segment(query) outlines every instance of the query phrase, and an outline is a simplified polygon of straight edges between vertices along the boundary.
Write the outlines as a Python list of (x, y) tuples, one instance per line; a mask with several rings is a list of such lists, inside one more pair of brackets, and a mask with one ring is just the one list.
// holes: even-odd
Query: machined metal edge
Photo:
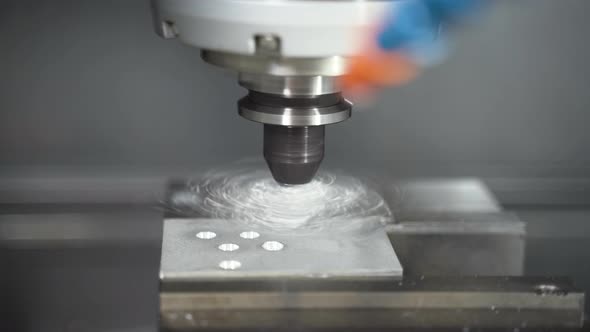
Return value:
[(489, 328), (580, 328), (584, 322), (584, 294), (564, 279), (537, 277), (445, 277), (425, 278), (416, 279), (405, 278), (402, 282), (374, 282), (339, 284), (333, 281), (305, 286), (283, 282), (272, 287), (265, 283), (236, 286), (231, 284), (214, 287), (201, 285), (200, 289), (183, 286), (179, 288), (164, 284), (160, 298), (160, 310), (162, 327), (171, 329), (189, 327), (200, 329), (215, 328), (247, 329), (256, 328), (408, 328), (435, 328), (456, 327)]
[(240, 115), (249, 120), (266, 124), (289, 126), (315, 126), (332, 124), (344, 121), (351, 116), (351, 104), (343, 98), (338, 104), (325, 107), (301, 108), (290, 108), (292, 107), (278, 108), (253, 103), (247, 95), (238, 102)]
[(313, 96), (336, 93), (342, 90), (337, 77), (331, 76), (279, 76), (245, 73), (240, 73), (239, 78), (239, 84), (243, 87), (249, 90), (286, 96)]
[(259, 74), (281, 76), (341, 76), (346, 73), (347, 61), (346, 57), (340, 56), (335, 56), (315, 58), (293, 58), (276, 56), (260, 55), (249, 55), (207, 50), (201, 50), (201, 56), (203, 60), (213, 65), (234, 70), (242, 73)]

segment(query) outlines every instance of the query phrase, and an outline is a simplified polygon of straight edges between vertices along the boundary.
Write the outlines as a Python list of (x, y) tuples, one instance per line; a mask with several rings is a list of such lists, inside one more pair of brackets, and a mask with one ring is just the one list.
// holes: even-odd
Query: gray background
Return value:
[[(32, 167), (43, 172), (46, 166), (92, 168), (123, 168), (172, 171), (230, 162), (245, 157), (259, 157), (261, 150), (261, 127), (237, 116), (235, 102), (245, 92), (237, 86), (235, 75), (207, 65), (200, 59), (198, 50), (156, 36), (152, 28), (148, 0), (116, 1), (16, 1), (2, 0), (0, 9), (0, 164), (9, 171)], [(530, 0), (499, 2), (474, 25), (455, 33), (453, 54), (445, 63), (428, 71), (419, 79), (404, 87), (384, 91), (365, 112), (356, 112), (351, 120), (328, 128), (326, 165), (360, 166), (421, 174), (451, 174), (496, 177), (590, 177), (589, 130), (590, 47), (588, 41), (590, 2), (583, 0)]]
[[(245, 92), (237, 86), (235, 75), (203, 63), (197, 50), (154, 35), (148, 0), (59, 0), (0, 0), (0, 211), (11, 223), (20, 220), (39, 234), (80, 234), (99, 239), (115, 233), (106, 243), (80, 242), (73, 247), (85, 249), (83, 256), (53, 241), (32, 243), (23, 250), (0, 251), (8, 256), (9, 266), (25, 274), (0, 274), (11, 287), (14, 301), (36, 313), (33, 318), (13, 313), (14, 326), (27, 326), (26, 330), (64, 331), (96, 331), (95, 326), (111, 326), (130, 331), (151, 330), (155, 324), (157, 283), (154, 278), (159, 254), (160, 212), (143, 208), (161, 199), (166, 177), (191, 173), (246, 158), (261, 158), (261, 127), (238, 117), (235, 102)], [(507, 209), (517, 212), (528, 224), (526, 273), (572, 275), (578, 284), (590, 290), (590, 94), (589, 0), (525, 0), (499, 1), (476, 23), (454, 33), (452, 57), (407, 86), (383, 91), (371, 105), (362, 105), (349, 121), (328, 128), (325, 167), (393, 176), (470, 176), (483, 178)], [(108, 203), (107, 212), (120, 214), (88, 220), (92, 228), (80, 228), (74, 218), (62, 225), (60, 214), (90, 210), (93, 203)], [(46, 227), (14, 215), (30, 215), (43, 212)], [(37, 278), (30, 266), (46, 266), (49, 272)], [(84, 302), (91, 292), (95, 303)], [(24, 231), (22, 240), (33, 236)], [(73, 202), (77, 207), (58, 205)]]

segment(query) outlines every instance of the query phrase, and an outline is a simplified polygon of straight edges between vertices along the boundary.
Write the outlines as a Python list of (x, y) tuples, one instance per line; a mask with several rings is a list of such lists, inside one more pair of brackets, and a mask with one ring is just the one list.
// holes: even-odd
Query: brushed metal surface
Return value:
[[(322, 279), (327, 278), (351, 278), (358, 280), (377, 278), (401, 278), (402, 268), (383, 228), (379, 227), (365, 227), (341, 230), (329, 229), (323, 231), (293, 230), (286, 232), (280, 232), (267, 228), (254, 228), (236, 221), (213, 219), (166, 219), (164, 223), (161, 266), (160, 275), (161, 282), (180, 281), (200, 281), (221, 279), (225, 280), (232, 279), (236, 280), (282, 278)], [(245, 238), (239, 235), (245, 231), (256, 231), (260, 235), (255, 238)], [(196, 237), (201, 232), (213, 232), (216, 236), (206, 239)], [(284, 245), (280, 250), (267, 250), (278, 247), (272, 241)]]

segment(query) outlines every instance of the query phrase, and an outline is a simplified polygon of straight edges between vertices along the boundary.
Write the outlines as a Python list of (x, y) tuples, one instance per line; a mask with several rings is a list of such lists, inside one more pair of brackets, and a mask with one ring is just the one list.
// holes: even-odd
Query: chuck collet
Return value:
[(263, 150), (264, 156), (272, 175), (277, 182), (290, 185), (304, 184), (310, 182), (317, 172), (324, 156), (324, 141), (326, 125), (342, 121), (350, 117), (351, 107), (350, 103), (341, 97), (341, 93), (331, 93), (320, 95), (304, 95), (290, 96), (252, 91), (248, 95), (239, 101), (239, 114), (250, 120), (264, 123), (264, 137)]

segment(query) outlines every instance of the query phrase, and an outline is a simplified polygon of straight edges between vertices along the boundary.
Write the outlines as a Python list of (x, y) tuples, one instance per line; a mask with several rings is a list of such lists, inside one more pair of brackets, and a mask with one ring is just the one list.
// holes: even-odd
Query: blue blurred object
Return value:
[(429, 42), (435, 39), (438, 25), (433, 19), (431, 12), (425, 1), (406, 1), (397, 6), (392, 5), (386, 19), (378, 38), (379, 45), (382, 49), (389, 50), (399, 49), (411, 43), (422, 42)]
[(441, 22), (456, 19), (456, 18), (471, 14), (479, 9), (483, 4), (485, 0), (422, 0), (429, 8), (433, 16), (434, 17)]
[(378, 46), (385, 50), (394, 50), (403, 49), (411, 53), (422, 54), (432, 49), (440, 49), (443, 43), (440, 39), (439, 33), (441, 25), (455, 19), (466, 15), (474, 11), (481, 6), (484, 0), (409, 0), (396, 5), (392, 5), (378, 36)]

